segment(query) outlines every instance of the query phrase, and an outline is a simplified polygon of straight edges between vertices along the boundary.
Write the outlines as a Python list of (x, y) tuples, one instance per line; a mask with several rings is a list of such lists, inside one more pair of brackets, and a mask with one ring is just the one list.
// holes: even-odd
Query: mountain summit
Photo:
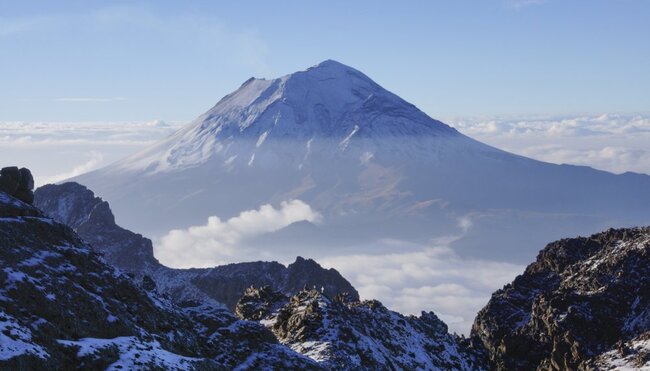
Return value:
[[(413, 105), (384, 89), (361, 72), (335, 61), (328, 60), (306, 70), (270, 80), (253, 78), (249, 79), (236, 91), (224, 97), (212, 108), (192, 122), (188, 126), (154, 148), (120, 162), (117, 168), (124, 170), (146, 169), (148, 173), (173, 171), (195, 166), (212, 160), (221, 162), (228, 167), (239, 165), (255, 166), (265, 154), (271, 157), (278, 155), (278, 148), (273, 148), (278, 142), (285, 146), (288, 140), (299, 141), (300, 147), (282, 159), (302, 168), (309, 160), (312, 150), (323, 142), (327, 142), (326, 151), (330, 154), (333, 147), (338, 153), (347, 150), (350, 144), (363, 141), (366, 148), (372, 142), (391, 140), (397, 138), (401, 140), (443, 137), (460, 139), (464, 137), (455, 130), (440, 122), (432, 119)], [(266, 157), (261, 166), (271, 166), (270, 162), (280, 159)], [(413, 147), (410, 155), (417, 156), (424, 153), (416, 153), (417, 147)]]
[[(318, 226), (303, 222), (278, 232), (247, 240), (247, 246), (260, 247), (278, 260), (295, 256), (297, 251), (318, 258), (352, 246), (395, 249), (375, 242), (380, 239), (403, 240), (423, 244), (437, 237), (463, 234), (464, 238), (454, 243), (456, 253), (526, 262), (535, 252), (520, 247), (540, 245), (551, 238), (592, 232), (608, 225), (650, 224), (645, 205), (650, 204), (650, 177), (636, 174), (617, 175), (584, 167), (548, 164), (508, 153), (473, 140), (429, 116), (353, 68), (330, 60), (311, 68), (272, 80), (253, 78), (176, 133), (145, 150), (99, 170), (74, 178), (110, 202), (121, 224), (156, 238), (173, 229), (205, 224), (208, 217), (215, 215), (224, 220), (269, 203), (274, 206), (293, 199), (300, 199), (323, 216)], [(471, 230), (458, 228), (458, 217), (473, 217)]]

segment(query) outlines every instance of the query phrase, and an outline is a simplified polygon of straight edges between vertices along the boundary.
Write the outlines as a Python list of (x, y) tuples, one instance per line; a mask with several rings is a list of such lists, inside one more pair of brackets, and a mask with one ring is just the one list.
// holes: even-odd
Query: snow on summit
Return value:
[[(266, 140), (273, 141), (297, 140), (304, 144), (302, 151), (297, 151), (296, 156), (303, 156), (309, 140), (337, 140), (344, 151), (354, 135), (363, 138), (412, 137), (445, 135), (461, 137), (459, 133), (448, 126), (427, 116), (412, 105), (384, 89), (359, 71), (335, 61), (328, 60), (306, 70), (271, 80), (254, 78), (249, 79), (236, 91), (223, 98), (213, 107), (153, 150), (149, 150), (120, 162), (115, 168), (126, 170), (146, 169), (147, 172), (170, 171), (201, 164), (216, 156), (229, 164), (235, 155), (242, 164), (248, 161), (252, 166), (256, 149), (262, 147)], [(255, 148), (249, 148), (251, 139), (256, 142)], [(246, 151), (242, 151), (241, 142), (245, 142)]]

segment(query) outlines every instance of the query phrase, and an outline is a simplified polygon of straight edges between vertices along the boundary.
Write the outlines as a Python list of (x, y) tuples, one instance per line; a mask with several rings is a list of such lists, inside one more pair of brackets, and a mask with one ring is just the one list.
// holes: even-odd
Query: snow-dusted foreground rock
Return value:
[(329, 369), (356, 369), (373, 370), (388, 369), (411, 370), (479, 370), (487, 368), (480, 354), (468, 347), (468, 343), (448, 333), (448, 327), (432, 312), (424, 313), (419, 317), (402, 315), (387, 309), (377, 300), (355, 301), (343, 295), (333, 298), (329, 298), (316, 289), (304, 290), (291, 297), (287, 297), (266, 287), (259, 289), (249, 288), (236, 307), (236, 313), (241, 319), (256, 320), (271, 329), (281, 343), (310, 358)]
[(632, 228), (607, 231), (587, 238), (564, 239), (550, 244), (539, 253), (537, 261), (527, 267), (525, 273), (515, 279), (513, 283), (494, 293), (489, 303), (477, 316), (471, 333), (476, 345), (485, 347), (494, 366), (499, 370), (532, 369), (551, 370), (580, 369), (585, 370), (628, 366), (650, 368), (650, 358), (647, 339), (650, 335), (650, 228)]
[(633, 370), (637, 369), (644, 370), (650, 370), (650, 332), (647, 332), (642, 335), (630, 341), (617, 343), (616, 349), (602, 354), (598, 356), (593, 364), (597, 369), (610, 370)]
[(109, 265), (68, 227), (45, 216), (35, 208), (0, 192), (0, 369), (120, 369), (185, 369), (256, 368), (317, 368), (316, 363), (278, 344), (271, 332), (256, 323), (238, 320), (232, 313), (222, 308), (196, 303), (187, 303), (181, 308), (138, 284)]

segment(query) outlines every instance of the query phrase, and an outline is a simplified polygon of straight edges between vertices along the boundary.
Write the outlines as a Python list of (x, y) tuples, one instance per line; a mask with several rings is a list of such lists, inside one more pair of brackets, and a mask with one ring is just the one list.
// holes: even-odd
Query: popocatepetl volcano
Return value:
[[(440, 236), (465, 235), (454, 245), (461, 254), (499, 256), (528, 261), (543, 242), (561, 236), (589, 232), (612, 226), (650, 223), (650, 176), (629, 173), (617, 175), (584, 167), (545, 163), (508, 153), (481, 143), (432, 118), (351, 67), (330, 60), (308, 69), (275, 79), (249, 79), (240, 88), (173, 135), (143, 151), (101, 169), (75, 178), (110, 202), (121, 224), (156, 238), (170, 229), (203, 224), (211, 214), (225, 219), (267, 203), (278, 205), (285, 200), (300, 199), (323, 216), (320, 225), (300, 224), (249, 243), (272, 247), (292, 257), (299, 246), (303, 255), (318, 256), (355, 245), (373, 246), (380, 238), (425, 243)], [(377, 244), (377, 249), (390, 248), (391, 244)]]

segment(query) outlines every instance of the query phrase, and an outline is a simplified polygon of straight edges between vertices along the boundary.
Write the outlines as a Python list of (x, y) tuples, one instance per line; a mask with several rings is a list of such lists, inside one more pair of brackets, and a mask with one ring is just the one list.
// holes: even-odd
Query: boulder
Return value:
[(26, 168), (22, 168), (19, 170), (21, 178), (20, 180), (19, 189), (31, 191), (35, 190), (34, 189), (34, 179), (32, 175), (30, 170)]
[(28, 204), (33, 204), (34, 200), (33, 187), (34, 189), (34, 179), (29, 169), (25, 168), (20, 169), (14, 166), (12, 167), (5, 167), (0, 170), (0, 191), (1, 191)]
[(5, 167), (0, 170), (0, 190), (8, 194), (13, 195), (18, 189), (20, 184), (21, 176), (20, 172), (18, 167)]

